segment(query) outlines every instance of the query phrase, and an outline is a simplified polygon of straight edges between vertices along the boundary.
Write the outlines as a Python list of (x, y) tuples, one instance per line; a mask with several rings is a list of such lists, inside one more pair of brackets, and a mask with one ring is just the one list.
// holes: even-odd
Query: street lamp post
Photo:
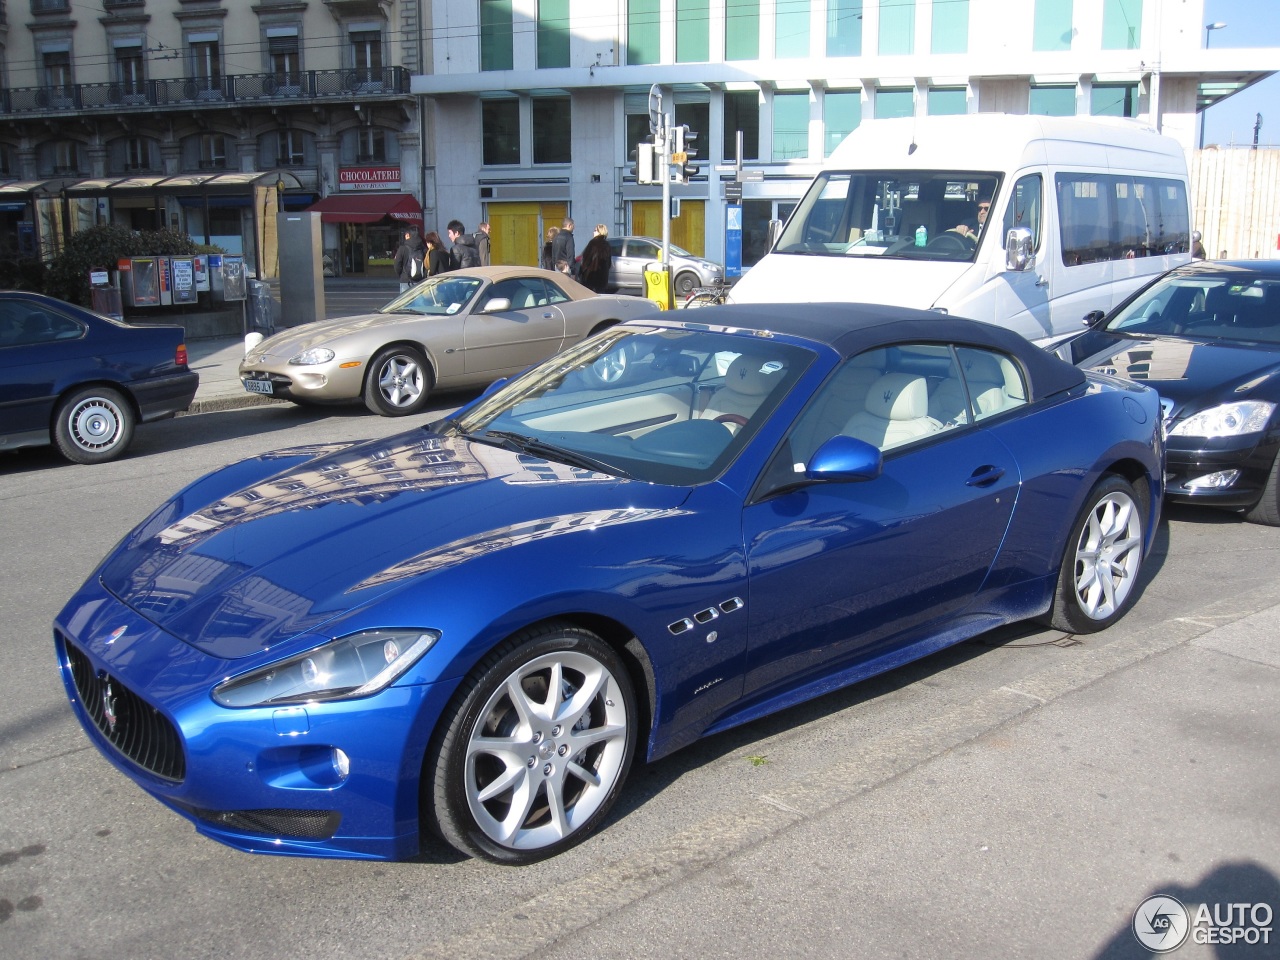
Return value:
[[(1205, 41), (1205, 49), (1208, 50), (1210, 46), (1211, 36), (1213, 31), (1222, 29), (1228, 26), (1227, 22), (1218, 22), (1209, 23), (1205, 25), (1206, 40)], [(1200, 125), (1199, 148), (1203, 150), (1205, 138), (1205, 109), (1200, 112)]]

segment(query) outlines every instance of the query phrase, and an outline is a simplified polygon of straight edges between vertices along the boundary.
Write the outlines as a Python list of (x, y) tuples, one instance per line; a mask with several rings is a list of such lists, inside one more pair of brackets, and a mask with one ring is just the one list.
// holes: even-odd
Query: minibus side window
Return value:
[(1015, 184), (1004, 216), (1004, 228), (1001, 234), (1001, 245), (1010, 229), (1025, 228), (1031, 230), (1033, 252), (1039, 251), (1041, 241), (1042, 205), (1043, 186), (1040, 174), (1033, 174), (1019, 178)]
[(1135, 259), (1186, 252), (1189, 242), (1189, 228), (1185, 185), (1179, 181), (1145, 176), (1069, 173), (1056, 175), (1056, 184), (1064, 265), (1071, 266), (1124, 259)]

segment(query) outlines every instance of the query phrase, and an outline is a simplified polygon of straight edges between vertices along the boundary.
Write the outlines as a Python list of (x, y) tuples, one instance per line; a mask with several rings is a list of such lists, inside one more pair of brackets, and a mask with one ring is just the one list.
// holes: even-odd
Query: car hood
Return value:
[(911, 260), (873, 256), (848, 256), (841, 258), (771, 253), (753, 267), (734, 285), (730, 298), (734, 303), (781, 303), (843, 301), (852, 300), (924, 309), (931, 309), (939, 298), (973, 265), (968, 262)]
[(321, 345), (332, 345), (333, 341), (350, 336), (358, 335), (372, 329), (394, 326), (416, 320), (430, 321), (429, 318), (414, 314), (396, 314), (373, 313), (314, 321), (279, 333), (261, 342), (247, 352), (245, 363), (257, 363), (265, 361), (284, 361), (311, 347)]
[(1104, 334), (1091, 334), (1088, 343), (1089, 355), (1078, 365), (1085, 369), (1111, 373), (1150, 385), (1174, 405), (1168, 413), (1176, 417), (1185, 409), (1195, 410), (1214, 405), (1234, 392), (1241, 398), (1280, 372), (1280, 349), (1171, 337), (1117, 337)]
[(670, 516), (688, 496), (687, 488), (638, 483), (421, 430), (335, 450), (283, 470), (261, 457), (260, 478), (209, 503), (196, 485), (163, 507), (128, 536), (97, 571), (102, 585), (128, 606), (177, 637), (214, 657), (232, 659), (262, 652), (303, 633), (324, 634), (325, 622), (375, 599), (468, 562), (557, 537), (593, 536), (591, 551), (600, 550), (602, 528)]

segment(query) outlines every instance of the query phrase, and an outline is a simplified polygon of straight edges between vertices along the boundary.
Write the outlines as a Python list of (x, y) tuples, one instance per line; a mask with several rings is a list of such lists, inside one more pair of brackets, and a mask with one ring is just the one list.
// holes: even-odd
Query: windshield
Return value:
[(774, 253), (826, 256), (877, 256), (922, 260), (972, 261), (991, 205), (1001, 181), (999, 174), (948, 171), (848, 171), (820, 173), (784, 228)]
[(485, 282), (480, 278), (451, 273), (432, 278), (404, 292), (381, 308), (379, 312), (390, 314), (452, 315), (463, 309)]
[(549, 360), (486, 397), (446, 427), (469, 439), (618, 476), (656, 483), (687, 485), (709, 481), (719, 475), (761, 426), (814, 357), (808, 350), (747, 335), (626, 325), (609, 330)]
[(1139, 294), (1106, 324), (1106, 332), (1139, 335), (1172, 334), (1192, 338), (1234, 341), (1280, 343), (1280, 281), (1243, 272), (1229, 272), (1168, 276)]

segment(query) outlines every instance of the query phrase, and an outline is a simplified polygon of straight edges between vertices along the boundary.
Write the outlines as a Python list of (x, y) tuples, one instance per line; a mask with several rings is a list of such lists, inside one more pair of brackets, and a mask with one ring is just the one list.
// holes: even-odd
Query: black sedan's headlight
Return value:
[(353, 699), (374, 694), (385, 688), (420, 659), (440, 637), (439, 631), (424, 630), (386, 629), (361, 632), (331, 641), (307, 652), (222, 682), (213, 691), (214, 700), (226, 707), (249, 707)]
[(1195, 413), (1175, 425), (1168, 433), (1172, 436), (1201, 437), (1209, 438), (1240, 436), (1265, 431), (1276, 405), (1268, 401), (1248, 400), (1223, 404)]

